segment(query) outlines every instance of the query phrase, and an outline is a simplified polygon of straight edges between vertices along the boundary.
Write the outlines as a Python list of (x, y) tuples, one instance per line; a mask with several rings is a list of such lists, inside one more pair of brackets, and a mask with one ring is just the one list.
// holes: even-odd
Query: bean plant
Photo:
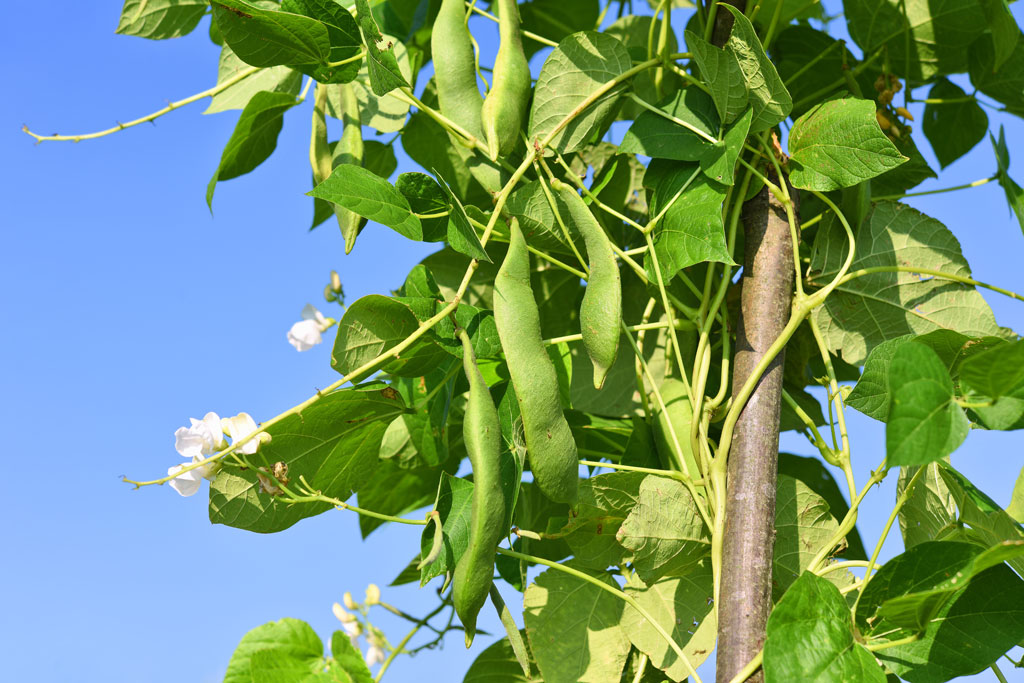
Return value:
[[(282, 532), (307, 517), (338, 510), (359, 515), (364, 536), (383, 524), (420, 525), (423, 533), (391, 584), (415, 583), (436, 596), (436, 608), (414, 622), (405, 637), (384, 633), (366, 619), (380, 592), (334, 606), (342, 625), (325, 646), (305, 622), (284, 618), (245, 633), (227, 666), (226, 683), (380, 682), (394, 659), (450, 639), (477, 651), (465, 682), (632, 683), (692, 680), (714, 652), (718, 682), (940, 681), (1021, 664), (1006, 654), (1024, 639), (1024, 484), (1005, 511), (952, 466), (949, 457), (974, 430), (1024, 428), (1024, 339), (998, 324), (978, 288), (1021, 300), (1014, 292), (975, 279), (950, 229), (901, 201), (936, 173), (918, 149), (928, 143), (943, 169), (980, 144), (991, 145), (992, 175), (951, 191), (997, 182), (1024, 229), (1024, 191), (1009, 177), (1010, 148), (998, 120), (1024, 114), (1024, 39), (1004, 0), (845, 0), (838, 17), (805, 0), (744, 1), (630, 0), (125, 0), (117, 32), (159, 41), (188, 34), (209, 14), (209, 39), (222, 47), (216, 86), (141, 118), (95, 134), (34, 136), (39, 141), (84, 140), (123, 131), (208, 96), (211, 111), (241, 110), (205, 195), (211, 207), (218, 184), (254, 170), (274, 152), (284, 116), (310, 117), (313, 227), (339, 225), (338, 250), (358, 258), (362, 230), (387, 230), (438, 246), (391, 292), (345, 301), (342, 279), (333, 272), (323, 294), (336, 318), (308, 306), (288, 341), (305, 351), (333, 327), (332, 383), (276, 416), (205, 416), (175, 434), (183, 461), (158, 477), (126, 480), (137, 487), (165, 484), (188, 496), (208, 482), (210, 521), (258, 533)], [(866, 481), (855, 481), (847, 422), (850, 408), (885, 423), (885, 449)], [(891, 512), (879, 538), (862, 538), (856, 524), (861, 507), (891, 503)], [(804, 434), (819, 458), (779, 454), (779, 432)], [(478, 614), (495, 608), (506, 633), (475, 638)], [(493, 64), (479, 58), (486, 23), (496, 21), (499, 40)], [(905, 551), (882, 564), (881, 545), (898, 524)], [(871, 494), (885, 478), (899, 479), (895, 502)], [(395, 175), (397, 147), (421, 168)], [(522, 595), (506, 605), (497, 582)], [(372, 645), (364, 655), (353, 644), (362, 633)]]

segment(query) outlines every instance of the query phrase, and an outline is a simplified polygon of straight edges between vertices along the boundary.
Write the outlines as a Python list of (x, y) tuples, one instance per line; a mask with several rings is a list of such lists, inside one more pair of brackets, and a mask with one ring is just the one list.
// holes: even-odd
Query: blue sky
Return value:
[[(337, 511), (304, 521), (285, 533), (263, 536), (209, 524), (203, 495), (183, 500), (167, 487), (132, 491), (119, 476), (151, 478), (180, 460), (173, 449), (173, 430), (210, 410), (229, 416), (243, 410), (266, 420), (333, 381), (328, 344), (298, 355), (284, 338), (306, 301), (333, 315), (320, 296), (331, 268), (340, 271), (348, 299), (398, 288), (410, 267), (435, 247), (410, 243), (380, 225), (367, 228), (349, 257), (333, 224), (309, 233), (308, 103), (287, 116), (277, 151), (257, 172), (218, 186), (212, 218), (202, 196), (238, 113), (202, 116), (203, 102), (138, 128), (92, 142), (34, 144), (20, 130), (22, 123), (41, 133), (91, 132), (142, 115), (214, 84), (218, 51), (201, 28), (189, 37), (157, 43), (113, 34), (121, 4), (62, 1), (15, 12), (8, 24), (8, 95), (0, 111), (0, 189), (5, 207), (0, 265), (3, 377), (0, 405), (6, 442), (7, 551), (0, 575), (7, 589), (0, 636), (9, 681), (217, 682), (237, 641), (250, 628), (288, 615), (306, 620), (325, 638), (338, 626), (329, 608), (347, 589), (359, 596), (370, 581), (386, 586), (416, 551), (418, 528), (381, 529), (361, 543), (355, 516)], [(966, 193), (946, 194), (910, 202), (948, 225), (959, 238), (976, 277), (1024, 292), (1024, 241), (995, 183)], [(975, 431), (952, 461), (995, 500), (1005, 505), (1024, 460), (1021, 435)], [(443, 652), (398, 659), (384, 680), (459, 680), (488, 637), (468, 655), (456, 633)], [(849, 411), (858, 483), (881, 461), (885, 436), (880, 424)], [(990, 175), (995, 163), (986, 142), (923, 189), (960, 184)], [(866, 542), (874, 543), (893, 498), (894, 475), (867, 499), (881, 501), (881, 512), (864, 511), (859, 529)], [(1001, 324), (1024, 331), (1024, 304), (984, 292)], [(428, 611), (432, 595), (405, 587), (384, 590), (385, 599), (416, 614)], [(1010, 150), (1024, 149), (1024, 121), (991, 115), (1006, 124)], [(406, 632), (402, 621), (373, 614), (394, 643)], [(788, 434), (782, 449), (810, 455), (809, 444)], [(1018, 152), (1011, 174), (1024, 179), (1024, 154)], [(489, 616), (482, 627), (499, 634), (500, 624)], [(896, 533), (884, 557), (900, 552)]]

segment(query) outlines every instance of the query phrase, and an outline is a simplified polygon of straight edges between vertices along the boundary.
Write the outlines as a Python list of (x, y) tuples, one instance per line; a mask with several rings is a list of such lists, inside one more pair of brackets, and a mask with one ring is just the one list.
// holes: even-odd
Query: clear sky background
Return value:
[[(5, 25), (8, 84), (0, 111), (0, 189), (3, 241), (0, 251), (0, 341), (6, 550), (0, 568), (5, 597), (0, 624), (4, 680), (49, 682), (219, 682), (234, 646), (248, 629), (285, 616), (305, 619), (326, 639), (338, 626), (330, 607), (348, 589), (359, 597), (370, 581), (382, 585), (385, 600), (421, 615), (434, 603), (429, 589), (385, 587), (418, 550), (419, 527), (383, 528), (362, 543), (354, 514), (337, 511), (306, 520), (284, 533), (263, 536), (208, 523), (204, 493), (184, 500), (167, 487), (133, 491), (119, 476), (153, 479), (181, 460), (173, 448), (173, 430), (212, 409), (225, 417), (245, 410), (260, 420), (271, 418), (336, 379), (329, 365), (330, 341), (302, 355), (286, 343), (285, 333), (307, 301), (336, 316), (320, 295), (332, 267), (340, 271), (348, 300), (397, 288), (410, 268), (437, 246), (410, 243), (383, 226), (368, 226), (350, 257), (332, 221), (310, 234), (309, 101), (287, 115), (276, 153), (253, 174), (218, 185), (212, 218), (203, 195), (238, 113), (202, 116), (205, 100), (149, 124), (92, 142), (32, 144), (21, 124), (41, 133), (86, 133), (140, 116), (215, 84), (219, 49), (206, 38), (206, 21), (188, 38), (157, 42), (114, 35), (121, 3), (58, 1), (12, 9)], [(1024, 292), (1024, 239), (994, 182), (971, 192), (939, 195), (910, 202), (953, 229), (977, 278)], [(1003, 506), (1024, 461), (1022, 434), (974, 431), (952, 463)], [(385, 681), (457, 681), (490, 637), (466, 653), (456, 632), (444, 650), (396, 660)], [(858, 484), (885, 454), (883, 425), (849, 411)], [(986, 141), (923, 189), (951, 186), (991, 175), (996, 163)], [(868, 497), (859, 528), (866, 544), (873, 544), (894, 498), (895, 474)], [(1011, 174), (1024, 181), (1024, 121), (988, 112), (994, 126), (1003, 121), (1014, 161)], [(1024, 332), (1024, 304), (985, 292), (1001, 324)], [(405, 623), (374, 612), (371, 617), (396, 643), (406, 631)], [(813, 451), (802, 438), (786, 435), (782, 449), (807, 455)], [(895, 531), (882, 557), (901, 551)], [(488, 614), (483, 627), (499, 635), (500, 624)], [(926, 141), (913, 134), (936, 169)], [(412, 168), (402, 156), (398, 172)]]

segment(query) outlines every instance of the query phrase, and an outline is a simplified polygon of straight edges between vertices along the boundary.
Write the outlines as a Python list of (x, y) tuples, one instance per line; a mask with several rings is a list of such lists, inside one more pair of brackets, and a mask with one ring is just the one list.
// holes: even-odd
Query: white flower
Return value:
[(294, 324), (287, 333), (288, 342), (300, 352), (308, 350), (322, 342), (322, 332), (328, 320), (311, 304), (306, 304), (301, 313), (302, 320)]
[(366, 589), (365, 604), (369, 606), (377, 604), (380, 602), (381, 593), (379, 587), (375, 584), (370, 583)]
[[(221, 424), (225, 432), (229, 434), (233, 443), (237, 443), (259, 429), (254, 420), (248, 413), (243, 412), (231, 418), (222, 418)], [(249, 455), (255, 454), (261, 443), (272, 440), (270, 435), (262, 432), (255, 438), (247, 442), (239, 448), (238, 452)]]
[[(210, 465), (203, 465), (203, 466), (192, 469), (177, 476), (169, 482), (172, 488), (182, 496), (187, 497), (191, 496), (198, 492), (203, 478), (209, 478), (211, 470)], [(184, 469), (186, 465), (176, 465), (168, 469), (167, 474), (172, 475)], [(202, 458), (194, 458), (192, 463), (199, 462)]]
[(376, 663), (383, 663), (385, 660), (385, 654), (382, 648), (375, 644), (371, 644), (366, 653), (365, 660), (367, 667), (373, 666)]
[(191, 426), (178, 428), (175, 433), (175, 448), (182, 456), (193, 459), (212, 454), (226, 447), (220, 419), (216, 413), (208, 412), (201, 421), (190, 417)]

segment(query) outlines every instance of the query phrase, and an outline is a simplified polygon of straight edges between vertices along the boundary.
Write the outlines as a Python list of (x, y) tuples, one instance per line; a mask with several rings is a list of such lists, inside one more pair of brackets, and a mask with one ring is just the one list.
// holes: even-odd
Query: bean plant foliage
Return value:
[[(992, 174), (973, 185), (997, 182), (1024, 229), (1024, 191), (1011, 177), (1011, 148), (997, 119), (1024, 115), (1024, 39), (1004, 0), (844, 0), (841, 17), (801, 0), (694, 5), (684, 0), (615, 1), (587, 0), (280, 0), (125, 0), (117, 32), (162, 41), (202, 28), (221, 49), (217, 85), (187, 101), (209, 97), (209, 113), (240, 111), (205, 195), (212, 207), (218, 184), (255, 170), (274, 152), (284, 117), (311, 117), (312, 228), (340, 227), (338, 247), (358, 258), (361, 230), (388, 230), (438, 247), (388, 293), (346, 302), (336, 273), (324, 291), (337, 319), (310, 308), (289, 337), (303, 351), (335, 327), (330, 386), (275, 417), (206, 418), (177, 433), (185, 464), (139, 486), (168, 483), (189, 494), (208, 478), (210, 521), (258, 533), (281, 533), (308, 517), (339, 509), (357, 513), (364, 538), (387, 522), (423, 526), (391, 584), (415, 583), (437, 595), (437, 606), (400, 643), (367, 620), (378, 593), (334, 607), (343, 627), (325, 645), (307, 624), (288, 618), (253, 628), (231, 656), (225, 682), (380, 681), (394, 658), (463, 637), (477, 653), (464, 681), (647, 682), (689, 680), (717, 648), (728, 464), (738, 417), (772, 359), (785, 352), (779, 429), (804, 433), (820, 457), (778, 456), (770, 611), (760, 653), (731, 680), (942, 682), (990, 668), (1024, 637), (1024, 484), (1004, 511), (949, 463), (971, 431), (1024, 429), (1024, 339), (998, 323), (978, 289), (1022, 297), (975, 279), (955, 237), (941, 221), (900, 201), (937, 172), (918, 150), (928, 144), (944, 168), (978, 145), (991, 145)], [(782, 209), (794, 250), (790, 311), (782, 333), (742, 385), (733, 379), (744, 250), (744, 207), (760, 195)], [(851, 408), (885, 423), (885, 452), (868, 480), (855, 482), (844, 414)], [(886, 476), (900, 480), (890, 522), (879, 539), (860, 537), (857, 513)], [(507, 632), (473, 640), (476, 613), (488, 595)], [(497, 62), (481, 63), (474, 45), (489, 21), (501, 24)], [(879, 564), (882, 542), (897, 521), (906, 551)], [(179, 104), (101, 134), (35, 137), (41, 141), (99, 137), (169, 113)], [(552, 483), (553, 458), (569, 459), (569, 482)], [(491, 579), (522, 593), (521, 604), (504, 604)], [(395, 175), (397, 147), (422, 168)], [(844, 21), (852, 43), (832, 37)]]

